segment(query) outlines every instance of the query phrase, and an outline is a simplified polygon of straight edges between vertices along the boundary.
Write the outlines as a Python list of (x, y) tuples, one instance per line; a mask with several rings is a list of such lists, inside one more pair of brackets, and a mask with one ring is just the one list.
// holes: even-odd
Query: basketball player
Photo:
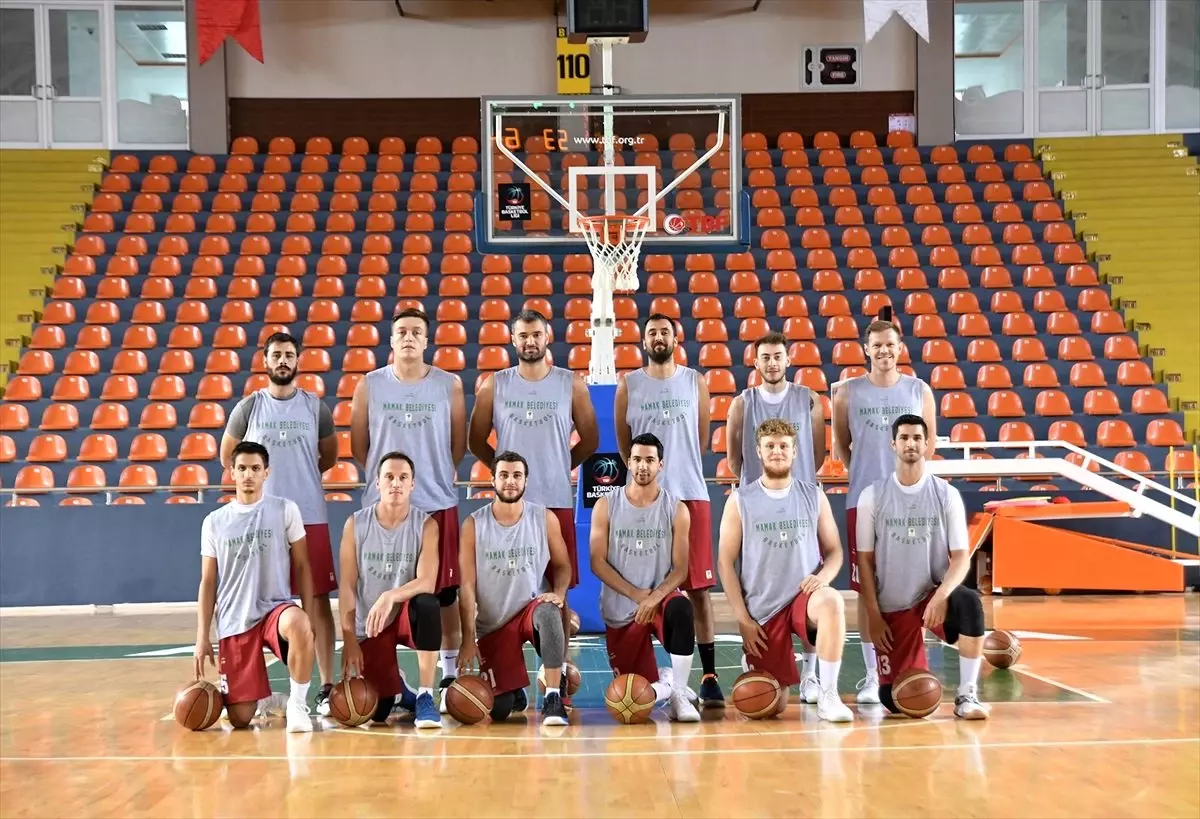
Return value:
[[(232, 453), (242, 440), (260, 443), (268, 448), (275, 465), (266, 481), (264, 493), (293, 500), (301, 510), (313, 587), (313, 609), (305, 608), (310, 613), (321, 685), (315, 701), (317, 713), (324, 716), (329, 714), (328, 698), (333, 682), (334, 625), (329, 596), (337, 587), (325, 499), (321, 475), (337, 462), (337, 442), (332, 414), (319, 397), (294, 385), (300, 345), (295, 338), (285, 333), (276, 333), (267, 338), (263, 354), (270, 384), (242, 399), (231, 412), (221, 443), (222, 466), (232, 470)], [(292, 577), (292, 594), (299, 593), (296, 578)]]
[(686, 504), (690, 518), (688, 575), (681, 585), (693, 605), (696, 633), (703, 674), (699, 695), (702, 707), (724, 707), (724, 696), (719, 684), (715, 666), (714, 619), (708, 590), (715, 585), (709, 496), (703, 473), (702, 454), (708, 447), (710, 415), (708, 386), (696, 370), (675, 363), (676, 338), (674, 321), (661, 313), (649, 316), (643, 328), (643, 347), (649, 361), (645, 367), (627, 374), (619, 383), (614, 402), (615, 429), (622, 458), (629, 466), (633, 438), (650, 432), (663, 443), (664, 455), (660, 482), (670, 495)]
[[(571, 566), (570, 589), (579, 583), (574, 510), (575, 498), (571, 483), (571, 471), (594, 453), (600, 440), (594, 410), (585, 382), (567, 369), (553, 366), (548, 356), (550, 329), (547, 319), (535, 310), (524, 310), (517, 314), (511, 325), (512, 342), (518, 357), (518, 365), (498, 372), (478, 389), (471, 417), (469, 443), (471, 452), (484, 464), (492, 463), (498, 450), (523, 453), (533, 463), (528, 471), (527, 500), (546, 507), (557, 517)], [(494, 450), (487, 440), (494, 429), (497, 443)], [(572, 427), (578, 433), (579, 441), (571, 446)], [(570, 613), (563, 606), (564, 630)]]
[[(824, 409), (820, 400), (805, 385), (789, 383), (787, 371), (789, 364), (787, 339), (782, 333), (770, 333), (755, 342), (754, 366), (762, 381), (757, 387), (747, 388), (730, 403), (726, 427), (728, 436), (727, 453), (729, 469), (739, 477), (739, 484), (744, 486), (758, 479), (763, 474), (753, 433), (764, 420), (779, 418), (792, 424), (795, 431), (797, 449), (794, 474), (803, 481), (816, 481), (815, 474), (825, 459), (825, 434)], [(805, 652), (800, 693), (801, 702), (816, 704), (820, 691), (817, 676), (816, 653)]]
[(850, 722), (854, 716), (841, 701), (837, 687), (845, 635), (844, 603), (840, 594), (829, 586), (843, 565), (840, 538), (827, 498), (815, 482), (793, 476), (797, 436), (791, 424), (779, 418), (763, 421), (754, 434), (764, 475), (753, 483), (741, 485), (727, 500), (720, 527), (719, 566), (721, 582), (742, 636), (747, 667), (771, 673), (783, 687), (800, 683), (793, 651), (792, 634), (799, 635), (807, 650), (817, 649), (820, 692), (817, 701), (818, 718), (833, 722)]
[(557, 514), (524, 498), (528, 468), (525, 458), (514, 452), (500, 452), (493, 465), (495, 500), (472, 514), (462, 526), (460, 558), (461, 578), (460, 599), (463, 639), (458, 661), (460, 673), (476, 664), (496, 694), (491, 714), (494, 721), (504, 721), (513, 710), (524, 710), (528, 701), (524, 690), (529, 683), (522, 646), (530, 642), (543, 660), (546, 690), (542, 711), (543, 726), (560, 726), (569, 724), (560, 690), (566, 653), (566, 633), (561, 612), (572, 572)]
[[(686, 505), (676, 500), (658, 483), (664, 446), (653, 434), (644, 434), (632, 439), (628, 483), (623, 487), (598, 499), (592, 511), (590, 550), (592, 571), (603, 583), (599, 605), (606, 624), (606, 644), (614, 676), (630, 672), (640, 674), (654, 685), (658, 700), (669, 700), (669, 719), (682, 722), (698, 722), (701, 716), (689, 700), (687, 684), (691, 670), (695, 643), (693, 610), (690, 601), (677, 590), (688, 574), (690, 517)], [(671, 666), (658, 671), (651, 637), (655, 637), (671, 657)]]
[[(891, 423), (902, 414), (913, 414), (923, 417), (929, 430), (931, 450), (935, 438), (936, 410), (932, 390), (923, 381), (900, 372), (898, 363), (903, 349), (898, 327), (889, 320), (875, 320), (867, 327), (864, 346), (870, 365), (869, 373), (845, 382), (833, 396), (833, 420), (836, 456), (849, 470), (849, 486), (846, 498), (846, 523), (852, 590), (861, 591), (856, 556), (856, 509), (859, 495), (868, 486), (888, 476), (894, 468), (891, 447)], [(876, 656), (864, 601), (860, 593), (857, 604), (857, 620), (861, 638), (866, 677), (858, 683), (858, 703), (880, 703)]]
[(895, 472), (865, 488), (859, 498), (857, 521), (858, 560), (862, 594), (878, 652), (881, 702), (891, 711), (898, 712), (890, 692), (894, 678), (907, 669), (928, 670), (922, 629), (928, 628), (941, 639), (958, 647), (960, 677), (954, 714), (964, 720), (986, 720), (990, 712), (978, 699), (977, 688), (984, 635), (984, 614), (978, 593), (961, 586), (971, 562), (964, 506), (959, 491), (942, 478), (926, 473), (926, 454), (929, 449), (928, 425), (920, 415), (904, 414), (893, 420), (892, 436), (895, 459)]
[[(456, 470), (466, 450), (466, 406), (461, 378), (424, 362), (424, 355), (430, 339), (428, 316), (418, 309), (406, 309), (397, 313), (392, 322), (391, 345), (394, 357), (391, 364), (368, 373), (357, 385), (352, 401), (351, 422), (351, 451), (367, 475), (375, 471), (385, 453), (396, 451), (407, 453), (422, 466), (415, 476), (410, 498), (413, 506), (431, 516), (439, 528), (440, 546), (436, 591), (441, 607), (441, 643), (442, 692), (454, 679), (461, 633), (457, 606), (459, 517), (457, 507)], [(380, 498), (376, 481), (368, 481), (363, 494), (363, 509), (372, 507)]]
[(432, 691), (441, 637), (440, 603), (433, 593), (437, 581), (440, 540), (437, 522), (429, 515), (410, 504), (415, 472), (411, 458), (398, 451), (382, 455), (375, 482), (380, 501), (353, 514), (345, 523), (340, 550), (341, 580), (339, 594), (343, 649), (342, 663), (343, 677), (361, 673), (380, 698), (372, 719), (385, 723), (397, 698), (408, 694), (397, 664), (396, 651), (398, 644), (416, 649), (420, 684), (415, 703), (415, 724), (418, 729), (442, 726)]
[[(235, 729), (248, 727), (262, 701), (272, 696), (262, 649), (267, 646), (289, 669), (290, 691), (285, 710), (288, 733), (313, 731), (307, 699), (313, 660), (313, 633), (307, 611), (311, 611), (313, 591), (302, 515), (295, 501), (263, 493), (269, 473), (270, 452), (259, 443), (244, 441), (235, 445), (231, 456), (236, 498), (204, 517), (201, 537), (202, 573), (198, 596), (198, 621), (194, 659), (196, 679), (204, 677), (206, 661), (213, 662), (210, 630), (215, 610), (217, 623), (219, 670), (228, 718)], [(293, 604), (288, 575), (299, 591), (303, 609)]]

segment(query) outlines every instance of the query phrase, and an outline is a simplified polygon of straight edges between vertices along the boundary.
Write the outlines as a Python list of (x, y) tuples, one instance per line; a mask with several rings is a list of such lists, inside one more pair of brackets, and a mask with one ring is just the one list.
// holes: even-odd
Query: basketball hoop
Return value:
[(579, 216), (578, 221), (593, 260), (593, 272), (595, 276), (608, 278), (612, 291), (632, 291), (638, 288), (637, 266), (643, 240), (650, 225), (650, 218), (643, 216), (603, 215), (599, 216)]

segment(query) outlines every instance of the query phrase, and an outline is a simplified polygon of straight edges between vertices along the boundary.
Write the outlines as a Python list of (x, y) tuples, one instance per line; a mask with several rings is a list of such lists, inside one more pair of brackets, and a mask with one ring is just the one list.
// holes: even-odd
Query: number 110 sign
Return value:
[(556, 61), (557, 93), (561, 95), (588, 95), (591, 90), (590, 72), (591, 68), (590, 50), (586, 44), (573, 44), (567, 41), (567, 32), (565, 27), (558, 27), (556, 41)]

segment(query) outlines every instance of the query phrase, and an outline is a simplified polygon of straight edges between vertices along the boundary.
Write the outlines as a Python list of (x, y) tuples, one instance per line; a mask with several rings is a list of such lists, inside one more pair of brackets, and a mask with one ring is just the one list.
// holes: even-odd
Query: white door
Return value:
[(99, 6), (30, 4), (0, 3), (0, 143), (7, 147), (101, 148), (106, 144), (103, 90), (103, 17)]

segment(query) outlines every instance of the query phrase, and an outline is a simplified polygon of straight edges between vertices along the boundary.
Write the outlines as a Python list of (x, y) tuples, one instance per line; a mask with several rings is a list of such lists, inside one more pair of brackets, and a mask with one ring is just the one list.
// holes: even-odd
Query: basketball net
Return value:
[(635, 291), (638, 287), (637, 266), (643, 241), (650, 224), (650, 218), (641, 216), (607, 215), (603, 216), (579, 217), (578, 222), (593, 260), (591, 322), (592, 347), (588, 382), (595, 384), (616, 384), (614, 345), (616, 335), (613, 296), (616, 291)]

